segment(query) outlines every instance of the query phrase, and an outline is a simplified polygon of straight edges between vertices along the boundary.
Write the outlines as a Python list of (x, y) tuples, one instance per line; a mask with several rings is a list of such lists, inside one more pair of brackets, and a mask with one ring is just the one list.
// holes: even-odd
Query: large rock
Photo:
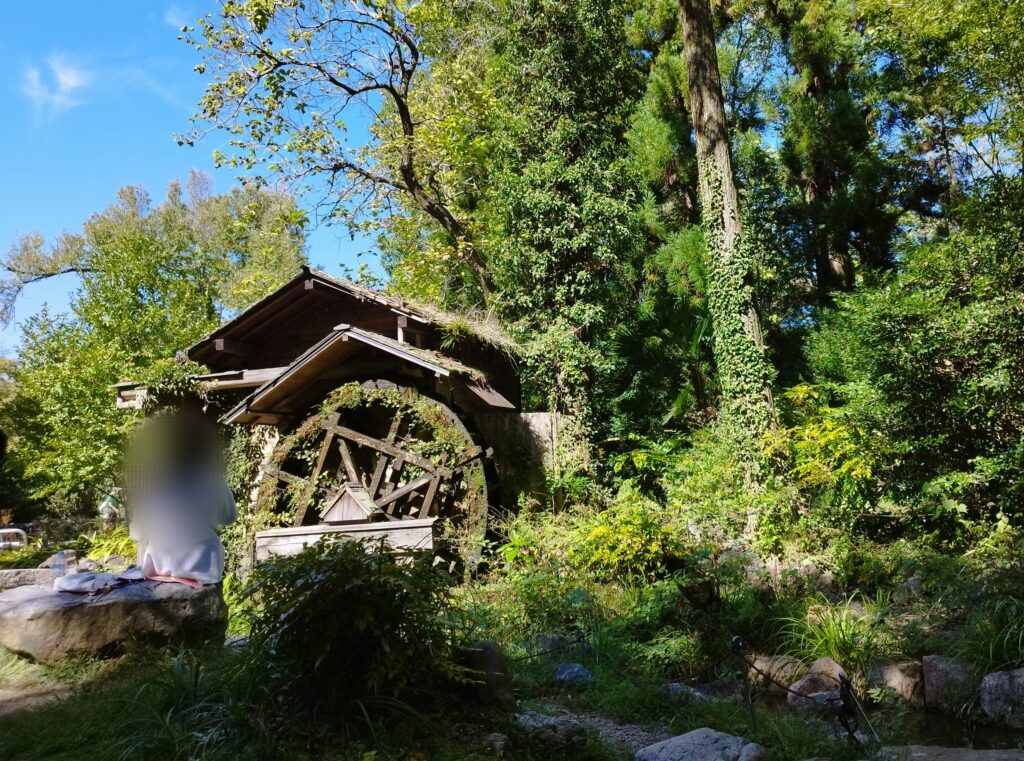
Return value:
[(590, 671), (582, 665), (577, 663), (564, 663), (557, 666), (555, 674), (555, 680), (559, 685), (579, 688), (589, 686), (593, 681), (593, 677)]
[(31, 585), (49, 585), (53, 580), (54, 576), (52, 570), (40, 568), (32, 568), (30, 569), (16, 569), (0, 570), (0, 592), (17, 587)]
[(821, 710), (827, 713), (837, 704), (841, 704), (840, 688), (841, 680), (847, 676), (841, 666), (832, 659), (827, 657), (816, 660), (805, 675), (790, 686), (790, 691), (787, 695), (787, 702), (794, 708), (802, 710)]
[(783, 655), (755, 655), (752, 660), (754, 667), (748, 675), (752, 683), (757, 687), (768, 692), (784, 694), (785, 690), (782, 686), (789, 687), (804, 673), (805, 668), (801, 662), (791, 656)]
[(983, 678), (980, 690), (980, 701), (985, 714), (995, 720), (1017, 729), (1024, 729), (1024, 669), (990, 673)]
[(887, 690), (902, 702), (914, 707), (921, 708), (925, 705), (923, 668), (920, 663), (913, 661), (898, 662), (874, 661), (869, 664), (867, 676), (868, 687)]
[(574, 718), (561, 716), (557, 717), (531, 712), (527, 712), (516, 716), (516, 725), (535, 742), (554, 748), (566, 748), (585, 744), (587, 735), (585, 726)]
[(227, 612), (219, 584), (196, 589), (180, 584), (146, 581), (129, 585), (95, 597), (57, 591), (49, 587), (23, 586), (0, 593), (0, 644), (14, 652), (43, 663), (55, 663), (74, 653), (101, 655), (116, 653), (130, 638), (191, 643), (210, 638), (223, 639), (227, 622)]
[(482, 704), (499, 707), (513, 712), (517, 705), (506, 660), (501, 647), (491, 641), (481, 641), (472, 644), (466, 650), (462, 659), (463, 665), (471, 672), (470, 676), (473, 681), (472, 687), (476, 698)]
[(766, 751), (760, 745), (750, 742), (743, 738), (726, 734), (709, 728), (702, 728), (654, 744), (638, 750), (635, 755), (635, 761), (761, 761), (768, 758)]
[(921, 660), (924, 680), (924, 694), (926, 709), (952, 713), (957, 713), (971, 700), (976, 686), (966, 665), (953, 659), (942, 656), (926, 656)]

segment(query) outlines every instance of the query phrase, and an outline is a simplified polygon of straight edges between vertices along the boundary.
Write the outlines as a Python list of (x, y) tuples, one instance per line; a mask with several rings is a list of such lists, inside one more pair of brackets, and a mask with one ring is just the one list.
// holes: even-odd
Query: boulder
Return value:
[(593, 681), (593, 677), (590, 671), (580, 664), (576, 663), (564, 663), (557, 666), (555, 674), (556, 682), (560, 685), (576, 687), (581, 687), (590, 685)]
[(755, 655), (752, 660), (754, 668), (749, 674), (752, 685), (771, 693), (785, 694), (785, 690), (779, 685), (791, 686), (805, 672), (805, 668), (801, 662), (791, 656), (783, 655)]
[(730, 735), (708, 728), (702, 728), (644, 747), (636, 752), (634, 761), (761, 761), (769, 757), (763, 747), (740, 737)]
[(817, 659), (804, 676), (790, 686), (791, 692), (787, 693), (787, 701), (791, 707), (802, 710), (829, 710), (832, 705), (841, 701), (839, 690), (841, 679), (846, 677), (845, 671), (832, 658)]
[(33, 568), (29, 569), (18, 569), (0, 570), (0, 591), (28, 585), (50, 585), (54, 578), (52, 570), (41, 568)]
[(976, 686), (971, 678), (969, 670), (966, 665), (953, 659), (942, 656), (925, 656), (922, 660), (922, 667), (924, 682), (924, 697), (926, 709), (952, 713), (957, 713), (970, 701)]
[(900, 701), (913, 707), (920, 708), (924, 707), (925, 702), (923, 669), (920, 663), (913, 661), (896, 662), (878, 661), (872, 661), (869, 665), (867, 673), (867, 683), (870, 688), (880, 688), (889, 691)]
[(483, 738), (483, 744), (484, 748), (491, 751), (498, 759), (503, 757), (507, 748), (509, 743), (509, 739), (505, 734), (498, 732), (494, 732), (487, 735)]
[(516, 725), (534, 741), (542, 745), (558, 748), (565, 748), (582, 745), (586, 742), (587, 734), (586, 729), (583, 724), (571, 717), (557, 717), (531, 712), (527, 712), (516, 716)]
[(470, 685), (476, 698), (481, 704), (503, 708), (511, 712), (516, 709), (516, 699), (513, 691), (512, 682), (505, 656), (500, 646), (491, 641), (479, 641), (469, 646), (465, 651), (461, 660), (462, 664), (471, 672), (470, 677), (474, 682)]
[(980, 690), (980, 701), (985, 714), (992, 719), (1017, 729), (1024, 729), (1024, 668), (990, 673), (983, 678)]
[(22, 586), (0, 593), (0, 644), (13, 652), (43, 663), (54, 664), (71, 654), (107, 655), (118, 652), (127, 640), (138, 639), (191, 643), (210, 638), (223, 639), (227, 623), (227, 611), (219, 584), (196, 589), (180, 584), (145, 581), (128, 585), (95, 597), (58, 591), (44, 586)]

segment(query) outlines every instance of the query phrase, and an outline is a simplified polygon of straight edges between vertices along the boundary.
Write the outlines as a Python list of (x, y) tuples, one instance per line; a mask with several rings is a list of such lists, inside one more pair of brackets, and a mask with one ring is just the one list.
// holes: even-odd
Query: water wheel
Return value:
[(455, 541), (463, 558), (477, 557), (485, 529), (488, 500), (486, 453), (453, 409), (435, 399), (385, 380), (346, 384), (328, 395), (320, 408), (280, 441), (263, 467), (258, 500), (264, 508), (285, 516), (295, 526), (323, 523), (382, 522), (435, 518), (442, 523), (441, 535)]

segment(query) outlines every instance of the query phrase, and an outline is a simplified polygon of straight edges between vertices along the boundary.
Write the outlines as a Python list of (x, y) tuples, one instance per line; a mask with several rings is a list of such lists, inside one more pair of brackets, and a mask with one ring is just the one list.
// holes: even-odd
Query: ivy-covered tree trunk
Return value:
[(722, 88), (719, 71), (709, 0), (679, 0), (688, 76), (690, 110), (695, 135), (702, 218), (709, 254), (708, 305), (714, 327), (714, 350), (723, 396), (723, 415), (752, 443), (776, 426), (776, 415), (771, 387), (773, 373), (766, 356), (764, 341), (753, 298), (751, 253), (743, 243), (743, 231), (737, 191), (733, 174)]

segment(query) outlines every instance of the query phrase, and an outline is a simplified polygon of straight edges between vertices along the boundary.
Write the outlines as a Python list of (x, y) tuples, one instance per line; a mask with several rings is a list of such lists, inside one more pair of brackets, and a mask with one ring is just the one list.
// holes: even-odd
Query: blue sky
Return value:
[[(96, 2), (61, 0), (47, 4), (11, 3), (4, 6), (4, 23), (0, 33), (0, 56), (8, 64), (0, 81), (0, 102), (5, 104), (0, 124), (0, 243), (6, 251), (22, 233), (39, 232), (49, 239), (63, 231), (77, 231), (90, 214), (110, 205), (118, 188), (127, 184), (143, 184), (154, 199), (162, 198), (169, 180), (186, 178), (191, 167), (210, 171), (217, 191), (227, 190), (236, 178), (227, 170), (214, 171), (210, 154), (221, 142), (216, 134), (192, 148), (177, 147), (171, 135), (185, 131), (204, 82), (193, 70), (199, 54), (177, 38), (181, 25), (219, 7), (216, 0), (169, 2), (162, 0), (103, 0)], [(48, 303), (52, 311), (63, 311), (76, 282), (71, 275), (31, 285), (18, 300), (14, 323), (0, 330), (0, 354), (15, 354), (20, 333), (16, 325)], [(322, 227), (310, 234), (310, 261), (332, 272), (359, 265), (357, 254), (370, 249), (368, 240), (351, 241), (343, 229)]]

